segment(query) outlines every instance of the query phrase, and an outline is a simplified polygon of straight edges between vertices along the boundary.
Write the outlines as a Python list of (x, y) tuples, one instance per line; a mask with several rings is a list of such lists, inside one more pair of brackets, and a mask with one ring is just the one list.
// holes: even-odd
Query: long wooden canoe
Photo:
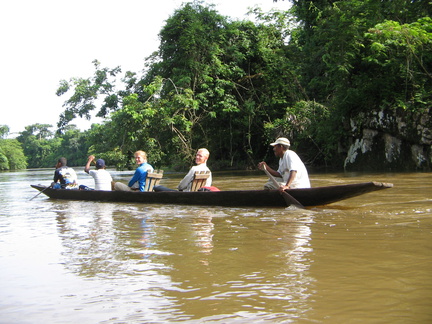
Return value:
[[(40, 185), (30, 185), (52, 199), (55, 199), (113, 202), (127, 202), (151, 204), (170, 204), (191, 205), (214, 206), (243, 207), (286, 207), (287, 203), (280, 193), (276, 190), (247, 190), (203, 192), (185, 192), (175, 191), (153, 192), (111, 191), (87, 190), (76, 190), (54, 189)], [(370, 182), (362, 183), (330, 186), (301, 189), (290, 189), (285, 191), (289, 194), (304, 206), (314, 206), (325, 205), (371, 192), (393, 187), (392, 183)]]

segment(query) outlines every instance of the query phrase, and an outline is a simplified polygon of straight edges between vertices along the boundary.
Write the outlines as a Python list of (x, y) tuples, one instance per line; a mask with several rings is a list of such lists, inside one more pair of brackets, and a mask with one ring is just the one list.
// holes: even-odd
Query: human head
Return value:
[(96, 169), (101, 169), (105, 168), (105, 161), (102, 159), (98, 159), (96, 162)]
[(146, 152), (142, 151), (143, 150), (139, 150), (134, 153), (135, 160), (137, 164), (142, 164), (146, 162), (147, 162), (147, 157)]
[(279, 138), (275, 141), (276, 142), (269, 144), (272, 146), (279, 145), (277, 144), (282, 145), (286, 147), (286, 149), (289, 149), (290, 145), (290, 141), (286, 138), (285, 137), (281, 137)]
[(64, 157), (62, 157), (58, 159), (57, 165), (63, 166), (67, 166), (67, 159)]
[(196, 164), (200, 164), (204, 163), (208, 160), (210, 153), (206, 148), (202, 148), (198, 149), (196, 154), (195, 159)]
[(273, 148), (274, 154), (279, 157), (282, 157), (284, 153), (284, 152), (288, 150), (290, 146), (290, 142), (287, 138), (283, 137), (279, 137), (275, 142), (270, 144)]

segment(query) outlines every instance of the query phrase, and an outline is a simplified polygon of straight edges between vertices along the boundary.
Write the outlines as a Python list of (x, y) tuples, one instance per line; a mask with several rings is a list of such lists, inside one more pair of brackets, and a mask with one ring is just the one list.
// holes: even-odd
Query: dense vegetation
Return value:
[(27, 163), (21, 144), (18, 140), (14, 139), (6, 139), (6, 137), (9, 132), (9, 127), (1, 124), (0, 129), (0, 170), (12, 170), (23, 169), (27, 167)]
[[(212, 169), (253, 168), (259, 160), (273, 157), (268, 143), (281, 134), (292, 139), (293, 147), (309, 165), (325, 165), (342, 166), (346, 153), (346, 124), (351, 116), (361, 112), (385, 108), (418, 111), (429, 109), (432, 99), (432, 26), (430, 1), (392, 0), (377, 1), (373, 0), (317, 1), (295, 0), (290, 11), (264, 13), (257, 9), (253, 10), (258, 22), (231, 20), (199, 2), (187, 3), (173, 13), (160, 32), (160, 49), (146, 60), (146, 71), (127, 72), (123, 75), (120, 67), (106, 68), (94, 60), (95, 72), (93, 77), (62, 80), (56, 94), (68, 96), (55, 134), (49, 131), (50, 125), (31, 125), (16, 139), (21, 142), (29, 167), (52, 166), (58, 156), (67, 155), (71, 165), (84, 164), (87, 154), (96, 154), (119, 168), (128, 167), (133, 151), (142, 149), (148, 152), (151, 163), (156, 166), (185, 167), (184, 161), (189, 161), (198, 147), (207, 147), (211, 152)], [(89, 118), (93, 113), (106, 119), (102, 124), (94, 124), (90, 130), (82, 133), (69, 124), (77, 117)]]

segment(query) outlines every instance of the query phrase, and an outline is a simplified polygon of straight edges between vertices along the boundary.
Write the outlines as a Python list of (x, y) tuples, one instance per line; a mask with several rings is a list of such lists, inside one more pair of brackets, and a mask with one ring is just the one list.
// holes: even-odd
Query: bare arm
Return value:
[(94, 161), (95, 157), (94, 155), (90, 155), (88, 158), (84, 171), (87, 173), (89, 173), (90, 169), (90, 166), (93, 161)]
[(289, 177), (285, 186), (281, 186), (280, 189), (280, 190), (284, 191), (282, 190), (288, 189), (290, 188), (292, 183), (295, 179), (297, 174), (297, 172), (296, 170), (292, 170), (291, 172), (290, 170)]
[(263, 170), (265, 165), (267, 170), (272, 176), (281, 178), (283, 176), (280, 173), (268, 166), (266, 162), (261, 162), (258, 164), (258, 168), (261, 170)]

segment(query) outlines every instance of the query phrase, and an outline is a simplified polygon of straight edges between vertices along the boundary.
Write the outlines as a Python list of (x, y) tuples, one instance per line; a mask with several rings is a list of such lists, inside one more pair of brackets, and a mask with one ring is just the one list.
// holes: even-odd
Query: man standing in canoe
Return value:
[(279, 157), (279, 167), (277, 171), (269, 167), (266, 162), (261, 162), (257, 165), (260, 170), (264, 170), (264, 166), (268, 170), (270, 174), (274, 176), (280, 185), (277, 189), (271, 180), (264, 185), (264, 189), (276, 189), (283, 190), (293, 188), (310, 188), (310, 182), (307, 170), (304, 164), (296, 153), (289, 149), (290, 145), (290, 141), (286, 138), (280, 136), (275, 142), (270, 144), (273, 148), (275, 156)]

